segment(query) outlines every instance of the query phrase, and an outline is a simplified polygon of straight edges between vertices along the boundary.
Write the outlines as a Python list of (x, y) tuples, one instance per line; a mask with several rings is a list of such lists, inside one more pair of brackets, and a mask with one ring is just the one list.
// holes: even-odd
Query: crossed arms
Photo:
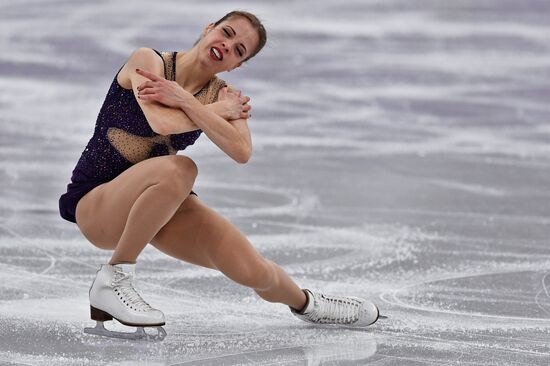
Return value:
[[(122, 70), (130, 79), (134, 95), (153, 131), (162, 135), (175, 134), (200, 129), (223, 151), (236, 162), (243, 164), (247, 162), (251, 156), (252, 148), (250, 131), (247, 124), (248, 113), (243, 111), (238, 119), (228, 119), (227, 103), (219, 101), (211, 104), (203, 105), (193, 95), (182, 88), (176, 82), (164, 80), (164, 63), (153, 50), (146, 48), (139, 48), (132, 54)], [(237, 98), (234, 94), (231, 98)]]

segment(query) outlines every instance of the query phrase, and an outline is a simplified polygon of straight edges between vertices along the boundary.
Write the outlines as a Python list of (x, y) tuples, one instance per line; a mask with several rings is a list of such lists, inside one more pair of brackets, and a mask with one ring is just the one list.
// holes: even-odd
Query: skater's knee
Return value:
[(182, 189), (187, 195), (197, 176), (198, 172), (197, 166), (192, 159), (184, 156), (173, 155), (167, 161), (161, 177), (161, 182), (166, 183), (174, 189)]
[(170, 158), (171, 167), (174, 171), (174, 173), (183, 175), (187, 177), (192, 176), (194, 180), (198, 173), (198, 168), (195, 162), (190, 158), (186, 156), (178, 155), (173, 155), (171, 159)]

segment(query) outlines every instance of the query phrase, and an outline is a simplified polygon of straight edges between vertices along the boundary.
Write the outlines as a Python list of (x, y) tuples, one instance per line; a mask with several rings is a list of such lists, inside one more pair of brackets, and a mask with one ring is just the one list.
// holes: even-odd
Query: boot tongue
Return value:
[(123, 263), (119, 264), (116, 264), (112, 266), (118, 270), (116, 271), (120, 271), (130, 275), (129, 278), (131, 279), (134, 277), (136, 264), (134, 262), (133, 264), (127, 263)]
[(119, 268), (124, 272), (126, 273), (131, 272), (135, 272), (136, 263), (122, 263), (113, 265)]

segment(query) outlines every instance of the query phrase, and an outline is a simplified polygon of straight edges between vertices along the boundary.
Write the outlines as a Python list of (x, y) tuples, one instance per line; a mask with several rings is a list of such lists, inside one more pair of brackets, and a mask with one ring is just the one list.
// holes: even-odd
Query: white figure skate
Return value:
[(301, 312), (294, 308), (290, 307), (291, 313), (303, 321), (320, 324), (331, 324), (355, 327), (361, 327), (370, 325), (376, 322), (379, 317), (379, 311), (375, 304), (367, 300), (355, 297), (327, 295), (307, 289), (303, 289), (308, 299), (304, 308)]
[[(133, 286), (133, 282), (135, 270), (135, 264), (118, 264), (114, 265), (104, 264), (99, 269), (89, 292), (91, 318), (97, 322), (95, 328), (84, 328), (85, 333), (110, 337), (136, 340), (137, 339), (164, 340), (166, 333), (162, 327), (165, 323), (164, 315), (160, 310), (152, 308), (148, 303), (144, 301)], [(105, 328), (103, 322), (114, 319), (125, 325), (137, 327), (136, 332), (131, 333), (111, 331)], [(144, 331), (144, 327), (156, 327), (158, 333), (152, 336)]]

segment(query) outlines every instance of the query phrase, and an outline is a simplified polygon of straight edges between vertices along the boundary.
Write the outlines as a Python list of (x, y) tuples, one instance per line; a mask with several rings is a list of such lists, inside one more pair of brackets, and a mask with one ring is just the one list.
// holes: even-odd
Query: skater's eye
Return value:
[[(241, 44), (242, 47), (237, 46), (237, 52), (241, 58), (242, 57), (243, 57), (245, 51), (242, 50), (242, 48), (245, 48), (244, 45)], [(225, 28), (222, 28), (224, 32), (228, 38), (231, 37), (231, 34), (228, 29), (228, 28), (223, 27)], [(233, 33), (233, 34), (237, 35), (234, 33)]]

